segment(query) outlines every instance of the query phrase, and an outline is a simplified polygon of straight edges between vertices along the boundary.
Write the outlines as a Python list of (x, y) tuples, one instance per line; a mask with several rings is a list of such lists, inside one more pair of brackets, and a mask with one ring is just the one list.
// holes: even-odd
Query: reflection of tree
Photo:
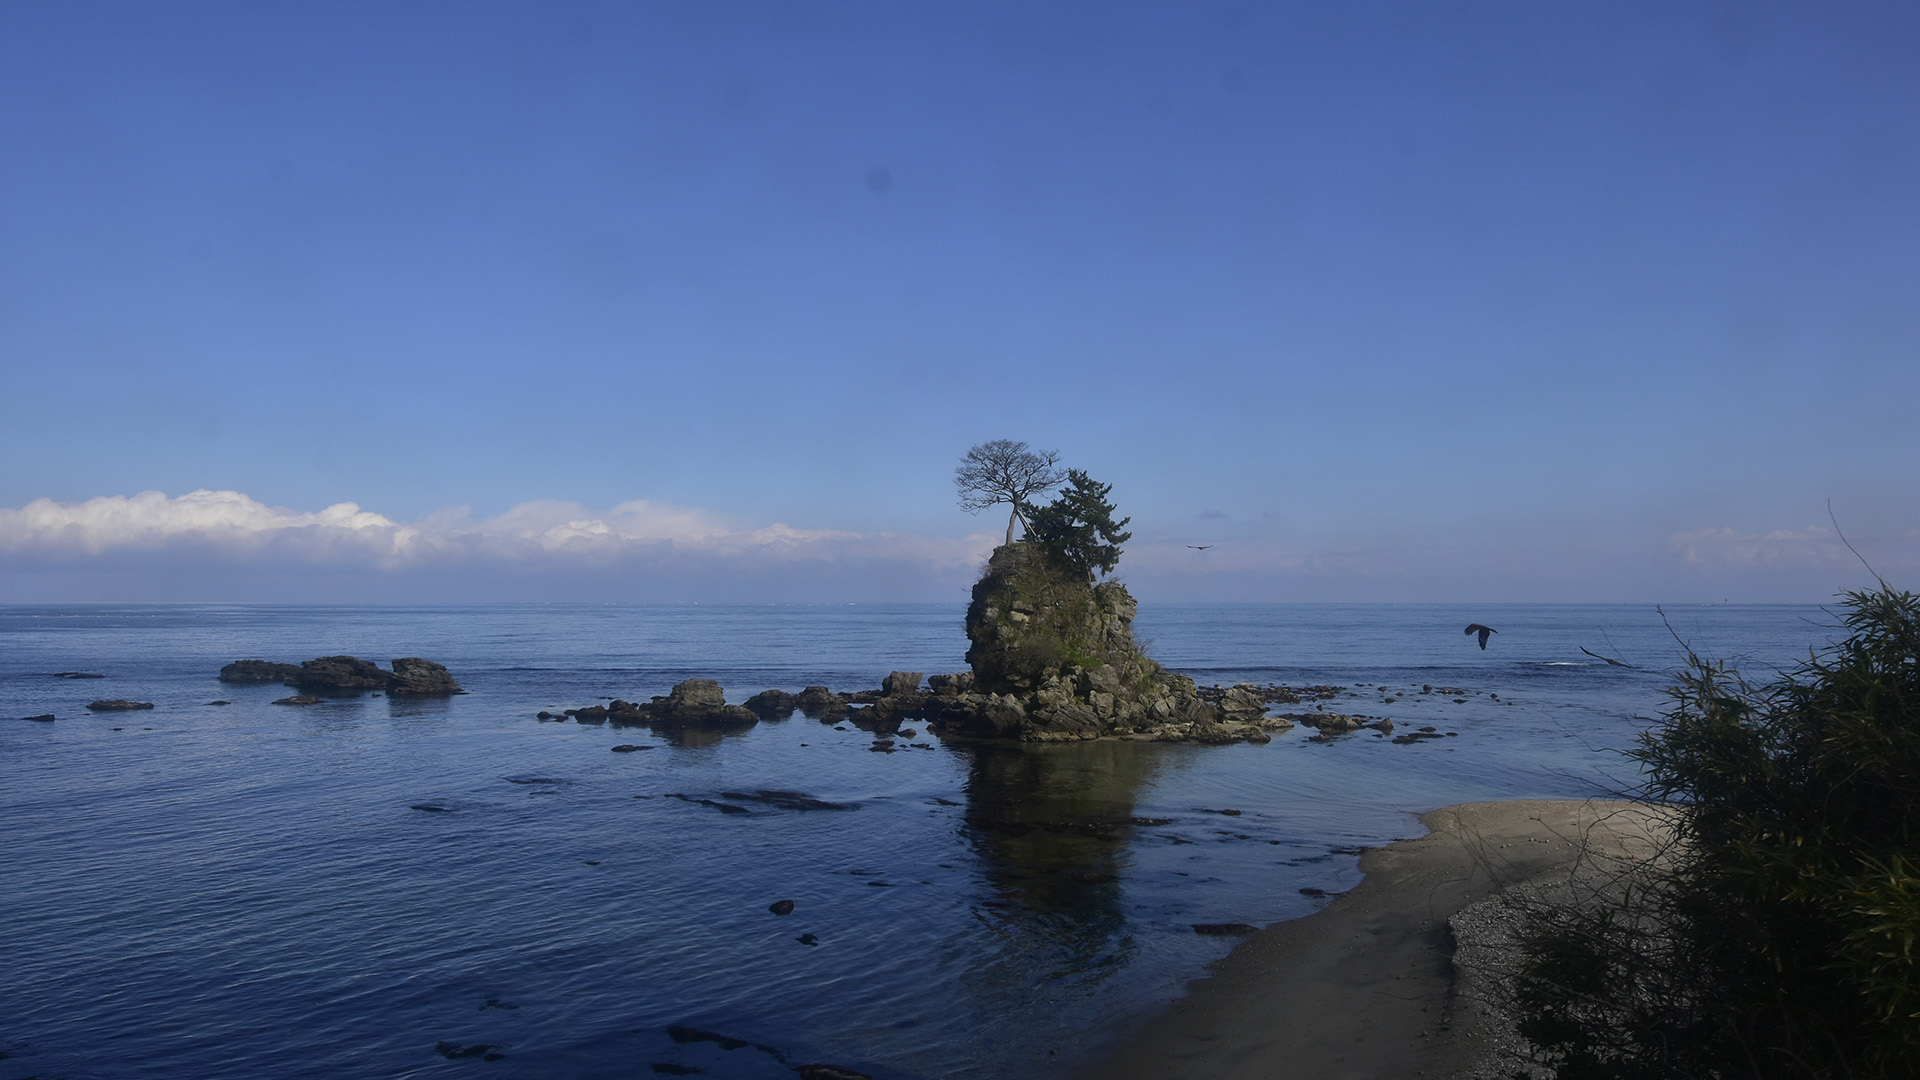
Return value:
[(1094, 975), (1123, 961), (1132, 948), (1123, 933), (1126, 922), (1119, 879), (1126, 848), (1138, 821), (1133, 814), (1133, 797), (1152, 771), (1157, 757), (1155, 748), (1132, 743), (1094, 742), (1036, 747), (984, 744), (972, 748), (965, 817), (968, 841), (984, 863), (984, 873), (998, 895), (986, 902), (999, 932), (1024, 937), (1018, 949), (1051, 968), (1054, 975)]

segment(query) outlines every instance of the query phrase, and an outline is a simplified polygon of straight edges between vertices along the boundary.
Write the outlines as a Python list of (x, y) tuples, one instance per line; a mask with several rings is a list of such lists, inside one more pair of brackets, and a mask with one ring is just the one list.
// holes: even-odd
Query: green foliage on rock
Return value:
[(1032, 510), (1029, 517), (1028, 538), (1039, 545), (1052, 560), (1092, 580), (1096, 571), (1102, 575), (1114, 572), (1121, 554), (1120, 545), (1131, 539), (1131, 533), (1122, 531), (1131, 518), (1113, 519), (1115, 508), (1109, 500), (1112, 485), (1098, 483), (1082, 470), (1068, 469), (1066, 488), (1050, 503)]
[(1197, 697), (1191, 678), (1167, 672), (1143, 653), (1130, 632), (1137, 604), (1119, 582), (1094, 583), (1089, 574), (1060, 563), (1035, 542), (999, 546), (974, 589), (965, 622), (970, 645), (967, 655), (979, 694), (988, 696), (980, 733), (1033, 739), (1086, 738), (1178, 724), (1207, 723), (1217, 719), (1216, 712)]
[(1882, 584), (1878, 590), (1845, 594), (1846, 642), (1770, 685), (1755, 688), (1724, 666), (1691, 655), (1664, 726), (1646, 735), (1636, 755), (1647, 769), (1649, 795), (1683, 806), (1672, 861), (1632, 884), (1609, 905), (1537, 911), (1519, 938), (1524, 962), (1514, 991), (1524, 1033), (1561, 1078), (1894, 1078), (1920, 1074), (1920, 679), (1920, 599)]

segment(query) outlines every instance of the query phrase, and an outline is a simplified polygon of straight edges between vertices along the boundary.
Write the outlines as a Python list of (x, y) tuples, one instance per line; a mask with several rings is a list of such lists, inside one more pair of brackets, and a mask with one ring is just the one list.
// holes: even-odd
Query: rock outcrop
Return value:
[[(604, 708), (604, 719), (618, 725), (638, 725), (665, 732), (684, 731), (722, 731), (743, 730), (756, 724), (760, 718), (755, 711), (744, 706), (727, 705), (722, 687), (715, 680), (696, 678), (677, 683), (667, 695), (654, 697), (644, 704), (615, 699)], [(582, 719), (590, 710), (582, 709), (576, 719)]]
[(796, 695), (777, 689), (769, 689), (754, 695), (744, 703), (745, 707), (763, 720), (784, 719), (792, 715), (796, 708)]
[[(1191, 678), (1168, 672), (1140, 651), (1130, 632), (1137, 605), (1124, 586), (1116, 582), (1095, 583), (1053, 562), (1034, 544), (1018, 543), (998, 547), (974, 590), (966, 619), (972, 681), (954, 676), (936, 677), (930, 719), (945, 730), (1034, 741), (1077, 740), (1113, 735), (1229, 741), (1244, 737), (1248, 722), (1223, 727), (1224, 710), (1202, 698)], [(1236, 701), (1234, 718), (1258, 722), (1265, 704)]]
[(91, 702), (86, 706), (87, 710), (98, 712), (150, 710), (155, 707), (153, 702), (139, 702), (122, 699), (107, 699)]
[(402, 696), (448, 696), (464, 693), (443, 664), (415, 657), (394, 659), (391, 671), (383, 670), (376, 664), (348, 655), (315, 658), (297, 665), (255, 659), (237, 660), (222, 667), (219, 680), (230, 683), (282, 683), (311, 695), (352, 696), (371, 691), (383, 691)]
[(237, 660), (222, 667), (218, 677), (221, 682), (245, 684), (266, 683), (280, 683), (299, 676), (302, 672), (300, 665), (274, 662), (257, 659)]
[(419, 658), (399, 658), (392, 661), (392, 672), (388, 680), (388, 693), (406, 696), (449, 696), (462, 692), (446, 667), (439, 663)]
[(302, 662), (299, 673), (286, 679), (286, 684), (309, 693), (339, 695), (386, 689), (390, 681), (389, 673), (370, 662), (343, 655), (318, 658)]
[(831, 720), (844, 717), (847, 713), (849, 704), (845, 695), (837, 694), (827, 686), (806, 686), (795, 698), (795, 706), (808, 716), (816, 719)]

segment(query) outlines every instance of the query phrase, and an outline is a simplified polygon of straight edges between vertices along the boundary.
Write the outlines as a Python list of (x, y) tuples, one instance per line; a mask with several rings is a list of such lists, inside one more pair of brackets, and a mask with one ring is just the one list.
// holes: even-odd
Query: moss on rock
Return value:
[(977, 733), (1046, 741), (1151, 732), (1172, 737), (1189, 737), (1220, 720), (1219, 710), (1199, 697), (1192, 679), (1168, 672), (1141, 652), (1130, 630), (1138, 605), (1119, 582), (1093, 583), (1087, 576), (1048, 558), (1037, 545), (1021, 542), (998, 547), (973, 592), (965, 623), (971, 647), (966, 655), (974, 676), (969, 708), (953, 710), (960, 727)]

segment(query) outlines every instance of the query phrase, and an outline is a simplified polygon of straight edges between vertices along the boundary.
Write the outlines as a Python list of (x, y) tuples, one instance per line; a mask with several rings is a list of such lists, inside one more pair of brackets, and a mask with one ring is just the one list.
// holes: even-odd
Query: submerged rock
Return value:
[(54, 722), (56, 718), (55, 714), (48, 713), (25, 717), (24, 720), (35, 722)]
[(100, 712), (150, 710), (155, 707), (153, 702), (139, 702), (122, 699), (105, 699), (89, 703), (86, 707), (89, 711)]
[(819, 1063), (796, 1065), (795, 1070), (801, 1080), (874, 1080), (868, 1075), (845, 1067)]
[(297, 695), (275, 700), (272, 704), (278, 705), (306, 706), (324, 703), (325, 699), (314, 695)]

